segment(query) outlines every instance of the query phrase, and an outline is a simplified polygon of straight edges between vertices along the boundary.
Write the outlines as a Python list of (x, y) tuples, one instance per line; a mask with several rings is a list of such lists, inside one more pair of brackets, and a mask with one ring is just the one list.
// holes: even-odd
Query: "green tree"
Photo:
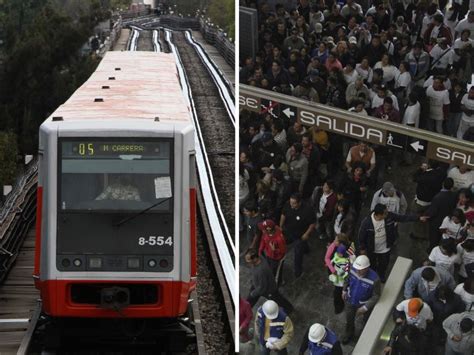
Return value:
[(1, 131), (0, 132), (0, 186), (9, 185), (13, 183), (15, 179), (17, 170), (17, 159), (18, 153), (17, 142), (17, 138), (15, 134)]
[(212, 22), (216, 24), (227, 32), (229, 37), (235, 38), (235, 4), (234, 0), (210, 0), (210, 2), (207, 11), (207, 15), (211, 18)]
[[(4, 16), (0, 16), (0, 28), (4, 28), (4, 67), (0, 74), (0, 129), (12, 131), (18, 136), (20, 152), (30, 154), (36, 151), (38, 130), (39, 125), (83, 83), (95, 69), (98, 62), (95, 58), (81, 57), (79, 50), (88, 39), (97, 23), (110, 15), (111, 11), (103, 5), (108, 1), (102, 0), (87, 0), (79, 2), (74, 0), (3, 0)], [(73, 9), (77, 10), (74, 15), (70, 16)]]

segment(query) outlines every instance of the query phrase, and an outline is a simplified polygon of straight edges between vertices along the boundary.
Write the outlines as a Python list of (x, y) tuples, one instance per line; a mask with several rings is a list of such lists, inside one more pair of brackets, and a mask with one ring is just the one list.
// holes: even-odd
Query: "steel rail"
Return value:
[(23, 337), (19, 348), (17, 352), (17, 355), (25, 355), (29, 353), (29, 350), (35, 329), (38, 321), (41, 314), (41, 310), (42, 306), (41, 300), (38, 300), (38, 302), (34, 312), (31, 319), (29, 321), (29, 325)]
[(154, 51), (157, 52), (163, 52), (163, 50), (159, 41), (159, 31), (157, 30), (153, 30), (153, 41)]
[(140, 33), (141, 29), (135, 26), (130, 26), (132, 30), (132, 35), (129, 46), (128, 50), (131, 51), (136, 51), (137, 49), (138, 40)]

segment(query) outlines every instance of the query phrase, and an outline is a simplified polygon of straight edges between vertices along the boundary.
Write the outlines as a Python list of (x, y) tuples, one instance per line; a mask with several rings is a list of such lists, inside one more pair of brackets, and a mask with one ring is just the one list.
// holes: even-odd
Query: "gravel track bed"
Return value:
[(220, 287), (217, 280), (217, 277), (214, 272), (214, 266), (211, 259), (207, 242), (200, 218), (198, 218), (198, 241), (197, 252), (198, 264), (197, 293), (205, 346), (207, 354), (214, 355), (232, 354), (230, 345), (226, 338), (226, 325), (224, 321), (224, 313), (223, 306), (224, 302), (221, 298)]
[(167, 41), (165, 39), (166, 33), (163, 29), (159, 29), (161, 30), (158, 30), (159, 34), (159, 41), (163, 52), (168, 53), (172, 52), (171, 51)]
[(234, 241), (235, 193), (235, 169), (234, 146), (235, 138), (234, 127), (220, 98), (218, 91), (207, 70), (203, 65), (198, 55), (190, 44), (186, 40), (182, 32), (173, 32), (173, 41), (177, 46), (187, 74), (196, 108), (212, 171), (216, 188), (227, 225)]
[(153, 43), (153, 38), (152, 31), (142, 30), (140, 33), (138, 40), (137, 47), (137, 51), (152, 51), (154, 50)]

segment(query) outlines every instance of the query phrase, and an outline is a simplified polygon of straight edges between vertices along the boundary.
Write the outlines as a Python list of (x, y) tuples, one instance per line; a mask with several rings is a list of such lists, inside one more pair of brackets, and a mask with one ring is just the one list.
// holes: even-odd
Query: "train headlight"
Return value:
[(61, 265), (66, 268), (70, 267), (71, 263), (72, 262), (68, 259), (66, 258), (61, 261)]
[(150, 259), (148, 262), (148, 266), (152, 268), (154, 268), (157, 264), (155, 260), (154, 259)]
[(89, 258), (89, 268), (94, 269), (98, 269), (102, 268), (102, 258), (98, 257), (93, 257)]
[(127, 264), (129, 269), (138, 269), (140, 266), (140, 259), (138, 258), (129, 258)]
[(75, 265), (73, 266), (80, 267), (82, 265), (82, 261), (79, 259), (74, 259), (73, 264)]

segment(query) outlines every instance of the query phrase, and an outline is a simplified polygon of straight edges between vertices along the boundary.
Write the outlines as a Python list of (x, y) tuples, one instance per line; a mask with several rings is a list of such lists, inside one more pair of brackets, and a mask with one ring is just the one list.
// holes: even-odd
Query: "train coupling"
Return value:
[(112, 287), (108, 288), (103, 288), (101, 291), (101, 298), (100, 307), (102, 308), (121, 309), (127, 307), (130, 303), (130, 291), (128, 288), (118, 287)]

